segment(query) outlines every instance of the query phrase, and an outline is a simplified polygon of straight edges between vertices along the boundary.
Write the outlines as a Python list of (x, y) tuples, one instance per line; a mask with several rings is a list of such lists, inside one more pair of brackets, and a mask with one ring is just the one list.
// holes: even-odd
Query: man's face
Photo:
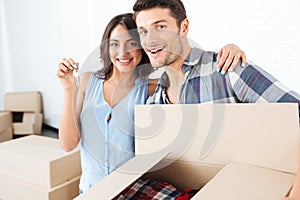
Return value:
[(165, 8), (154, 8), (142, 11), (137, 14), (136, 19), (137, 26), (139, 34), (140, 34), (141, 44), (148, 56), (153, 67), (162, 67), (173, 63), (181, 56), (183, 49), (182, 42), (180, 34), (180, 29), (177, 25), (175, 18), (170, 15), (170, 10)]

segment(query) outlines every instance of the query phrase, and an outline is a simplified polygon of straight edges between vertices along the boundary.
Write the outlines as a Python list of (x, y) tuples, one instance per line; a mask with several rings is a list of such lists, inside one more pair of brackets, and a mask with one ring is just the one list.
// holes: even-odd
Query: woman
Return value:
[[(148, 81), (148, 75), (153, 71), (147, 56), (140, 46), (139, 36), (136, 30), (136, 25), (130, 13), (119, 15), (113, 18), (109, 23), (105, 29), (100, 47), (101, 53), (104, 68), (95, 73), (88, 73), (81, 76), (80, 83), (77, 95), (73, 95), (75, 88), (74, 83), (73, 70), (78, 70), (78, 63), (71, 59), (64, 59), (59, 64), (57, 75), (60, 80), (64, 90), (64, 101), (59, 130), (59, 138), (62, 148), (66, 151), (73, 150), (81, 140), (81, 157), (82, 173), (80, 181), (80, 188), (81, 192), (85, 191), (125, 162), (134, 156), (134, 139), (133, 135), (134, 129), (134, 104), (144, 104), (146, 99), (156, 86), (156, 82)], [(228, 58), (231, 62), (235, 54), (244, 58), (244, 53), (234, 46), (230, 45), (221, 50), (223, 58)], [(73, 107), (73, 102), (75, 102), (76, 107)]]

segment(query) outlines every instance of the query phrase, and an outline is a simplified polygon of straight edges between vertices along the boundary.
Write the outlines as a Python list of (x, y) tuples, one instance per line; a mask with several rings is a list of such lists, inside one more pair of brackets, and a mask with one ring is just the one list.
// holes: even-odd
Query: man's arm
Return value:
[[(261, 103), (265, 102), (274, 103), (297, 103), (299, 112), (300, 113), (300, 100), (300, 95), (290, 89), (283, 84), (271, 75), (260, 68), (256, 65), (247, 63), (245, 68), (239, 66), (232, 72), (229, 73), (229, 78), (234, 92), (239, 101), (243, 102), (252, 103)], [(299, 119), (300, 117), (299, 113)]]

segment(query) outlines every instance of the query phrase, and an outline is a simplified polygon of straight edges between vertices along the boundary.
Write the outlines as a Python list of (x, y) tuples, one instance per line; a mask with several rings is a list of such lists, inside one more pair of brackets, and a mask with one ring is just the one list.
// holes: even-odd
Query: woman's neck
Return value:
[(132, 88), (134, 86), (136, 78), (136, 74), (134, 70), (133, 71), (125, 73), (113, 72), (112, 76), (104, 82), (104, 87), (103, 85), (104, 91), (104, 96), (107, 103), (112, 107), (113, 107), (121, 101), (128, 93)]

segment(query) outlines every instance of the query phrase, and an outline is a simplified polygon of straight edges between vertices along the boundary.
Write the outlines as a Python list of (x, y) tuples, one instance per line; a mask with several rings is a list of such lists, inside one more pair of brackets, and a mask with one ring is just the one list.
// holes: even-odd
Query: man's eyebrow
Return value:
[(153, 21), (152, 25), (158, 24), (164, 22), (168, 22), (165, 20), (159, 20), (154, 22)]
[[(152, 23), (151, 25), (155, 25), (161, 23), (163, 23), (168, 22), (166, 20), (162, 19), (163, 20), (159, 20)], [(144, 29), (144, 27), (142, 26), (138, 28), (139, 30)]]

